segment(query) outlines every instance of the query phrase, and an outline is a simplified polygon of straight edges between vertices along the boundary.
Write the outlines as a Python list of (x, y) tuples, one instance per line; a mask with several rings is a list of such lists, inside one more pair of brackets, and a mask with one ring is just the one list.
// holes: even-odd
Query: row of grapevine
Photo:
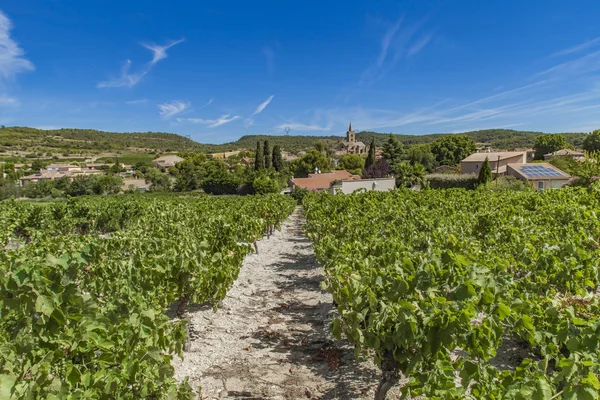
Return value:
[(294, 209), (294, 201), (283, 196), (220, 198), (205, 196), (116, 196), (111, 198), (78, 199), (44, 205), (35, 205), (11, 201), (0, 203), (0, 238), (6, 250), (0, 252), (0, 398), (55, 398), (90, 399), (189, 398), (193, 395), (188, 384), (176, 384), (170, 362), (174, 354), (181, 354), (186, 338), (186, 321), (170, 320), (165, 313), (166, 308), (179, 300), (195, 303), (211, 302), (216, 305), (236, 279), (244, 257), (252, 250), (252, 242), (262, 235), (268, 224), (278, 224)]
[[(347, 337), (356, 347), (357, 355), (372, 355), (384, 372), (375, 397), (382, 399), (402, 375), (409, 380), (401, 389), (403, 396), (424, 396), (431, 399), (597, 399), (600, 392), (600, 304), (598, 291), (600, 266), (600, 193), (597, 188), (538, 192), (502, 192), (466, 190), (374, 192), (352, 195), (312, 195), (305, 198), (308, 234), (313, 241), (318, 259), (324, 267), (326, 284), (338, 306), (339, 318), (333, 321), (334, 335)], [(501, 365), (511, 352), (505, 343), (518, 343), (521, 347), (515, 365)]]

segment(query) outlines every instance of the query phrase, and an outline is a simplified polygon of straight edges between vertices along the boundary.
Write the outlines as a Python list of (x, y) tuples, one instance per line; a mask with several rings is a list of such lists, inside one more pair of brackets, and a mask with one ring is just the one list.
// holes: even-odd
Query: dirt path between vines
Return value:
[[(322, 271), (316, 260), (311, 243), (302, 231), (303, 217), (298, 208), (282, 226), (282, 231), (258, 241), (259, 253), (247, 256), (236, 282), (230, 290), (221, 307), (215, 312), (209, 307), (191, 308), (187, 315), (190, 319), (191, 347), (182, 360), (174, 359), (176, 378), (181, 379), (188, 376), (193, 389), (201, 388), (200, 399), (372, 399), (379, 379), (379, 370), (369, 361), (355, 361), (352, 345), (332, 339), (329, 326), (335, 312), (330, 295), (321, 289)], [(388, 394), (388, 399), (399, 399), (397, 388)]]

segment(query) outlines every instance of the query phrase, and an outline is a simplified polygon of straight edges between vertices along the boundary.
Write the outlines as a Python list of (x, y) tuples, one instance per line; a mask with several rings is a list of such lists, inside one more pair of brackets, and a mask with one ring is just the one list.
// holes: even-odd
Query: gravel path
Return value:
[[(311, 243), (302, 232), (303, 217), (299, 208), (283, 225), (281, 231), (258, 241), (259, 253), (247, 256), (238, 279), (217, 311), (209, 307), (190, 308), (187, 315), (190, 319), (191, 347), (182, 360), (174, 360), (176, 378), (181, 379), (188, 376), (193, 389), (201, 389), (201, 399), (372, 399), (379, 377), (379, 370), (369, 361), (358, 362), (354, 358), (352, 346), (331, 338), (329, 325), (335, 312), (331, 296), (320, 288), (322, 277), (321, 269), (316, 261)], [(391, 391), (387, 399), (399, 398), (397, 392)]]

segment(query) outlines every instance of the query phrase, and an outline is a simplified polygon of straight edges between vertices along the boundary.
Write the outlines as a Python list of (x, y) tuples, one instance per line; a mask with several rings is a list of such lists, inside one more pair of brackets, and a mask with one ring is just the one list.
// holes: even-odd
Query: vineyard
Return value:
[(216, 306), (236, 279), (244, 257), (253, 250), (252, 244), (270, 226), (276, 226), (293, 211), (296, 202), (283, 196), (224, 198), (201, 196), (118, 196), (80, 199), (41, 205), (10, 201), (0, 203), (0, 310), (0, 398), (61, 398), (86, 399), (192, 398), (192, 391), (186, 381), (178, 383), (173, 377), (172, 359), (175, 354), (181, 355), (187, 338), (186, 320), (168, 317), (165, 311), (175, 303), (179, 313), (190, 303), (210, 302)]
[(325, 270), (325, 282), (334, 299), (339, 315), (332, 325), (333, 333), (354, 343), (356, 355), (372, 356), (383, 371), (375, 398), (384, 399), (388, 390), (402, 377), (407, 383), (401, 388), (403, 396), (424, 396), (430, 399), (595, 399), (599, 397), (600, 349), (600, 299), (598, 295), (600, 259), (600, 191), (594, 189), (568, 189), (542, 192), (438, 191), (380, 193), (374, 192), (348, 196), (312, 195), (304, 199), (308, 235), (313, 241), (318, 259)]

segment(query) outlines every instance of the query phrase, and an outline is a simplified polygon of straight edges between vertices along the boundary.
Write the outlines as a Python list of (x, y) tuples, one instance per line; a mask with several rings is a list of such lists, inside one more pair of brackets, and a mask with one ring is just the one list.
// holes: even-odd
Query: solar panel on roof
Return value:
[(521, 166), (521, 172), (530, 177), (545, 177), (564, 176), (564, 174), (554, 169), (542, 166)]

